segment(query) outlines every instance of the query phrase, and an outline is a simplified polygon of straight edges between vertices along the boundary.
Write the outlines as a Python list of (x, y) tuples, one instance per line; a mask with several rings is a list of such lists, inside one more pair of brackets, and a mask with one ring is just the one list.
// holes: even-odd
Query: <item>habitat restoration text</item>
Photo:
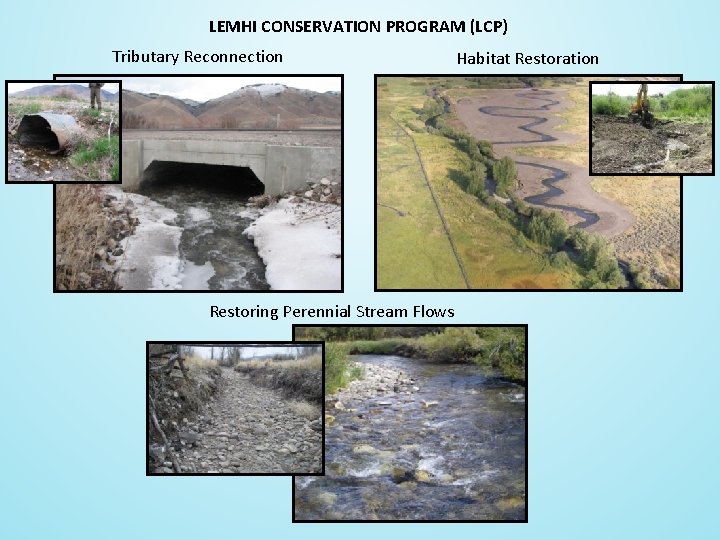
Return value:
[(508, 65), (513, 63), (516, 65), (599, 65), (599, 57), (595, 55), (585, 55), (580, 52), (568, 54), (528, 54), (524, 52), (508, 53), (493, 53), (488, 51), (484, 53), (478, 52), (457, 52), (457, 63), (461, 65)]
[(258, 304), (254, 307), (241, 307), (237, 306), (223, 308), (214, 305), (210, 306), (210, 318), (219, 318), (264, 319), (277, 320), (281, 318), (349, 318), (406, 318), (410, 317), (421, 318), (452, 318), (456, 315), (454, 309), (442, 307), (431, 307), (423, 305), (415, 305), (411, 308), (391, 307), (378, 308), (359, 305), (354, 307), (349, 305), (337, 305), (330, 307), (298, 308), (286, 305), (281, 307), (262, 307)]

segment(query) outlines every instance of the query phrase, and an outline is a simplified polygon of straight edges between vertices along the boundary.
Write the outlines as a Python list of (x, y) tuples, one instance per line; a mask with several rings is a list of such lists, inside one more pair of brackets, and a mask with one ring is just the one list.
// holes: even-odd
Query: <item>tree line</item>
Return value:
[[(688, 89), (677, 89), (665, 95), (657, 94), (648, 97), (650, 110), (656, 117), (706, 121), (712, 119), (712, 87), (708, 85), (698, 85)], [(629, 113), (631, 105), (637, 100), (636, 96), (621, 96), (611, 92), (606, 95), (592, 95), (592, 113), (600, 115), (625, 116)]]

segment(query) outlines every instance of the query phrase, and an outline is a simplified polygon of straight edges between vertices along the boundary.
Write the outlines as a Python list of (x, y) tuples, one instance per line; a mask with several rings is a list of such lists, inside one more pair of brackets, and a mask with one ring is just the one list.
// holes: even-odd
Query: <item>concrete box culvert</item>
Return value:
[(81, 130), (73, 116), (46, 112), (24, 115), (17, 130), (17, 137), (20, 144), (26, 146), (41, 147), (51, 154), (58, 154), (64, 151), (75, 135)]
[(139, 186), (139, 192), (153, 189), (153, 185), (191, 185), (212, 192), (234, 193), (243, 196), (251, 196), (262, 195), (266, 187), (249, 167), (244, 167), (198, 163), (153, 160), (149, 166), (143, 171)]

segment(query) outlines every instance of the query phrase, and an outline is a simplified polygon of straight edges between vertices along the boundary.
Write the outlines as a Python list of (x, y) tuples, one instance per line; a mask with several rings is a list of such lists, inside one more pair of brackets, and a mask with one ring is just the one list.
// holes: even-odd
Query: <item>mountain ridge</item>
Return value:
[(323, 93), (291, 87), (281, 84), (256, 84), (245, 86), (219, 97), (202, 102), (153, 93), (149, 94), (123, 89), (122, 94), (123, 116), (123, 126), (132, 129), (181, 129), (185, 128), (200, 129), (292, 129), (327, 126), (339, 126), (341, 119), (342, 93), (333, 91)]

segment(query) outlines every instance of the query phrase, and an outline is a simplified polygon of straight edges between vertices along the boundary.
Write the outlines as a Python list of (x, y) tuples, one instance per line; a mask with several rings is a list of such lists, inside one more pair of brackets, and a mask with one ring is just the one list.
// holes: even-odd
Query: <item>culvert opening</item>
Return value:
[(43, 148), (50, 153), (58, 153), (63, 150), (58, 136), (53, 130), (50, 121), (41, 115), (26, 115), (22, 119), (17, 132), (19, 143), (24, 146)]
[(211, 192), (231, 194), (243, 197), (262, 195), (265, 189), (264, 185), (249, 167), (245, 167), (164, 161), (154, 161), (144, 170), (140, 188), (141, 192), (159, 188), (170, 188), (175, 185), (183, 185)]

